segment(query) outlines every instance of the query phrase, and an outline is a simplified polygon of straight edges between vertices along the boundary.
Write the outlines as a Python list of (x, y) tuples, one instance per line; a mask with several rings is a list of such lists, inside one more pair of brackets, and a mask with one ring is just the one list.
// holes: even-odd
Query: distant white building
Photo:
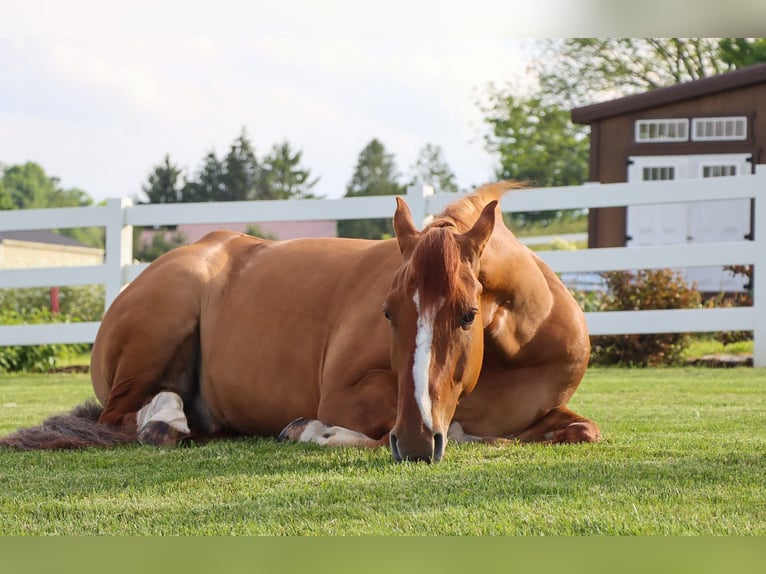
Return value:
[(100, 265), (104, 262), (104, 250), (87, 246), (71, 238), (45, 230), (36, 231), (12, 231), (0, 232), (0, 269), (38, 268), (44, 267)]

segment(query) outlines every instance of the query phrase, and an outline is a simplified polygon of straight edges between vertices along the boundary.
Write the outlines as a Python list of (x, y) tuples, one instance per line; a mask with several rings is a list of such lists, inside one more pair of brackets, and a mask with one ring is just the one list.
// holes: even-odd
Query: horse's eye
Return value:
[(475, 319), (476, 315), (476, 311), (472, 309), (467, 312), (462, 316), (461, 321), (461, 328), (468, 329), (473, 323)]
[(391, 322), (391, 315), (387, 308), (384, 307), (383, 309), (383, 313), (386, 319), (390, 322)]

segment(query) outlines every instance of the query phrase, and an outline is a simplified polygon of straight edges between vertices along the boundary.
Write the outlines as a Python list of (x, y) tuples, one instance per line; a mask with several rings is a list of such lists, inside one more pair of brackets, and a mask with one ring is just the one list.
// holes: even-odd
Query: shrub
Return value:
[[(101, 319), (104, 311), (105, 291), (103, 285), (89, 285), (73, 287), (61, 287), (59, 293), (60, 311), (61, 315), (69, 320), (90, 321), (97, 321)], [(49, 309), (50, 305), (50, 288), (18, 288), (16, 289), (0, 289), (0, 309), (7, 311), (13, 311), (18, 314), (26, 316), (37, 311)]]
[[(698, 308), (701, 304), (701, 296), (695, 287), (689, 287), (681, 274), (667, 269), (659, 270), (619, 271), (604, 273), (608, 290), (603, 299), (601, 309), (606, 310), (635, 310), (689, 308)], [(679, 362), (683, 352), (691, 341), (690, 334), (680, 333), (619, 335), (595, 336), (591, 338), (592, 347), (591, 364), (607, 365), (654, 366), (662, 364), (673, 364)]]
[[(65, 360), (88, 351), (90, 344), (73, 344), (71, 345), (44, 345), (0, 346), (0, 373), (11, 372), (47, 372), (57, 367), (61, 360)], [(7, 325), (30, 324), (40, 324), (56, 322), (66, 322), (69, 318), (60, 314), (54, 315), (47, 310), (35, 309), (22, 314), (12, 310), (3, 309), (0, 313), (0, 324)]]

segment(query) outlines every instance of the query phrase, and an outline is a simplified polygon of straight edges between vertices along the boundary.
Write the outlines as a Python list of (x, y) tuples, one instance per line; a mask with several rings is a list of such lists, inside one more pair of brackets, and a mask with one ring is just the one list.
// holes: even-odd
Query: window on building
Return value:
[(686, 141), (689, 139), (688, 130), (688, 119), (661, 119), (637, 120), (635, 124), (635, 140), (640, 143), (657, 142), (671, 142)]
[(745, 140), (747, 135), (747, 118), (743, 116), (736, 117), (698, 118), (692, 119), (692, 141), (698, 141)]
[(665, 166), (661, 167), (643, 167), (642, 172), (642, 181), (654, 181), (671, 180), (676, 179), (675, 174), (675, 168), (672, 166)]

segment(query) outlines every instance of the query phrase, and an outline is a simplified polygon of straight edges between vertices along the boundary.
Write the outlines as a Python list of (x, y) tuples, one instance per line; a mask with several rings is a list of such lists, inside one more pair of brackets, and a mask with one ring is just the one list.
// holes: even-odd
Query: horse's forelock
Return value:
[(466, 283), (461, 275), (461, 258), (459, 246), (454, 236), (454, 229), (437, 227), (430, 229), (422, 235), (412, 254), (409, 264), (414, 281), (414, 286), (418, 293), (420, 309), (432, 309), (446, 305), (452, 307), (467, 299), (467, 288)]

